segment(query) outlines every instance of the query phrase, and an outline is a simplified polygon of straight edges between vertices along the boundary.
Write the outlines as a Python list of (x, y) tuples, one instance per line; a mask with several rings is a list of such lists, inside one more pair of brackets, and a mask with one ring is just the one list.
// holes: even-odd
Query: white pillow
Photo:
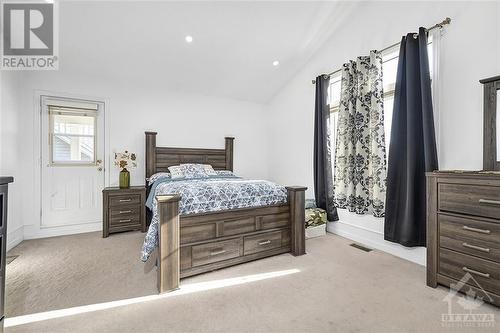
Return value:
[(212, 166), (208, 164), (204, 164), (203, 166), (207, 175), (210, 176), (216, 176), (218, 175), (216, 171), (214, 170)]
[(181, 168), (182, 167), (178, 165), (176, 166), (172, 166), (168, 167), (169, 172), (170, 170), (171, 177), (172, 179), (176, 179), (185, 178), (185, 176)]

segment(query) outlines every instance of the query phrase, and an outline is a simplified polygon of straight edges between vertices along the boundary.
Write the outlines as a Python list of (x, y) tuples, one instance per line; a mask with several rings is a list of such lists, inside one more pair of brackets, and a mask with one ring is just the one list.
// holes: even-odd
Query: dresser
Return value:
[(145, 203), (146, 199), (146, 190), (144, 186), (138, 186), (125, 189), (121, 189), (116, 187), (108, 187), (103, 190), (103, 238), (108, 237), (110, 233), (137, 230), (146, 231)]
[(427, 286), (435, 287), (439, 285), (449, 286), (460, 281), (465, 283), (467, 287), (465, 291), (471, 289), (483, 297), (483, 300), (500, 307), (500, 173), (476, 172), (433, 172), (427, 174)]
[(6, 259), (6, 248), (7, 222), (7, 216), (8, 194), (8, 184), (14, 181), (12, 177), (0, 177), (0, 332), (3, 332), (4, 321), (5, 295), (5, 281)]

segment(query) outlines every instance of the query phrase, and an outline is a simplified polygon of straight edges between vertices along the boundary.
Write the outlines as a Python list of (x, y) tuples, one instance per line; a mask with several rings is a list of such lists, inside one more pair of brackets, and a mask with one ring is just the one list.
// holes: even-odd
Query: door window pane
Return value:
[(95, 124), (96, 120), (95, 113), (70, 112), (71, 110), (64, 112), (59, 111), (50, 113), (51, 131), (51, 152), (52, 164), (69, 164), (73, 163), (82, 164), (95, 164)]

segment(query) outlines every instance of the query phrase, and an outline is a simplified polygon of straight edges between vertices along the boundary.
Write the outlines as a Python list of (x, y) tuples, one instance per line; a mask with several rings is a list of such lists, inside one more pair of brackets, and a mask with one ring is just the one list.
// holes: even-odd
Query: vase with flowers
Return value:
[(136, 160), (137, 158), (135, 153), (128, 152), (127, 150), (123, 152), (119, 152), (115, 153), (115, 160), (114, 164), (121, 169), (119, 177), (119, 188), (125, 189), (130, 187), (130, 173), (128, 169), (133, 169), (137, 167), (137, 163)]

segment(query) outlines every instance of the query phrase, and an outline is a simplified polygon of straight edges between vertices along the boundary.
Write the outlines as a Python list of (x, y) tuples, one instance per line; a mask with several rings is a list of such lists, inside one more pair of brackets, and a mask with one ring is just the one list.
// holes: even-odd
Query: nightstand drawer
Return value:
[(113, 195), (109, 197), (109, 202), (111, 207), (126, 205), (139, 204), (141, 203), (141, 196), (138, 194), (128, 194), (124, 195)]
[(141, 212), (142, 207), (138, 204), (134, 205), (120, 206), (110, 207), (110, 217), (111, 219), (116, 218), (127, 218), (133, 216), (138, 216)]
[(139, 214), (134, 215), (136, 216), (120, 217), (115, 217), (110, 219), (110, 227), (113, 228), (119, 226), (119, 227), (132, 226), (140, 226), (141, 224), (141, 219)]

